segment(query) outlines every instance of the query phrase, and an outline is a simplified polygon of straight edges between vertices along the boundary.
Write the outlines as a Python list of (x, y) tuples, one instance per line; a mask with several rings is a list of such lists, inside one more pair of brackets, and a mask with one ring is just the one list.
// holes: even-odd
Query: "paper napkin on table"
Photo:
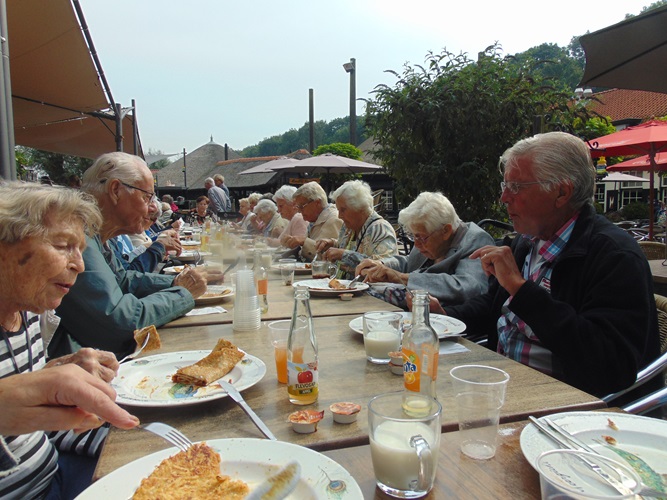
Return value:
[(216, 306), (214, 307), (206, 307), (194, 309), (187, 313), (185, 316), (193, 316), (213, 314), (220, 313), (225, 313), (229, 311), (220, 306)]

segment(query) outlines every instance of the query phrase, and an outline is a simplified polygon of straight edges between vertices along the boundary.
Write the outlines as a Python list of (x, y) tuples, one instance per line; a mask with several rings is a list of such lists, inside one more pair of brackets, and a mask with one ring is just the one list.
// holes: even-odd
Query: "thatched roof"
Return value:
[[(282, 175), (278, 172), (261, 173), (238, 175), (242, 172), (253, 167), (281, 157), (282, 156), (264, 156), (266, 157), (243, 158), (232, 159), (225, 161), (219, 161), (216, 166), (214, 173), (219, 173), (223, 175), (225, 179), (225, 184), (231, 189), (241, 189), (260, 188), (277, 181), (276, 177)], [(301, 149), (284, 156), (300, 159), (308, 158), (312, 156), (307, 150)]]
[[(202, 146), (187, 154), (185, 158), (187, 182), (188, 189), (204, 188), (204, 179), (218, 173), (216, 166), (217, 163), (225, 160), (225, 147), (212, 141)], [(184, 185), (183, 162), (182, 157), (157, 172), (158, 187), (173, 186), (177, 186), (181, 187)], [(227, 155), (231, 159), (236, 159), (241, 158), (239, 154), (230, 148)]]
[(377, 149), (378, 146), (373, 137), (368, 137), (365, 141), (361, 143), (358, 147), (362, 152), (362, 161), (378, 165), (381, 165), (379, 161), (375, 159), (373, 155), (373, 151)]

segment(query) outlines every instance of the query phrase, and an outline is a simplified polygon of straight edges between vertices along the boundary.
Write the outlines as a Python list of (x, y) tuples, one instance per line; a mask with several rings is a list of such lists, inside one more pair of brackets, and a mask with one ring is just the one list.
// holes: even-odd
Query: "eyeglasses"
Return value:
[(143, 193), (142, 197), (145, 203), (149, 205), (157, 202), (156, 194), (132, 185), (119, 181), (122, 185), (128, 188), (132, 189), (137, 190)]
[(504, 182), (500, 182), (501, 192), (508, 191), (514, 195), (518, 194), (521, 189), (526, 186), (532, 185), (543, 184), (551, 184), (548, 182), (543, 181), (523, 182), (510, 182), (512, 181)]
[(411, 239), (412, 239), (415, 244), (419, 243), (420, 244), (426, 244), (429, 238), (441, 229), (443, 228), (441, 227), (432, 232), (425, 236), (417, 236), (409, 232), (406, 232), (406, 236)]
[(302, 211), (304, 207), (317, 200), (311, 200), (303, 204), (296, 204), (294, 205), (295, 207), (298, 211)]

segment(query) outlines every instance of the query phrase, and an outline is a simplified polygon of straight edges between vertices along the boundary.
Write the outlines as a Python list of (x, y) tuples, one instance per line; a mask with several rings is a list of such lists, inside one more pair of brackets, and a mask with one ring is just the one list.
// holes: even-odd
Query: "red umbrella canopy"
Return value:
[(590, 141), (591, 153), (592, 157), (607, 156), (628, 156), (642, 154), (655, 154), (663, 150), (667, 149), (667, 121), (652, 120), (635, 126), (631, 126), (619, 131)]
[[(629, 171), (647, 171), (651, 170), (650, 159), (648, 155), (644, 155), (639, 157), (635, 158), (607, 167), (607, 171), (616, 171), (620, 172)], [(665, 152), (656, 154), (655, 159), (655, 170), (662, 171), (667, 170), (667, 152)]]

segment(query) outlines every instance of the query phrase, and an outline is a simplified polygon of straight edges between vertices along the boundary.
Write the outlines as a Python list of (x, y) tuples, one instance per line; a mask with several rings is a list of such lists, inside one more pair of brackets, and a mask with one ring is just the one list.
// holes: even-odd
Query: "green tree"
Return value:
[[(163, 158), (152, 163), (148, 165), (150, 169), (155, 170), (159, 170), (167, 166), (171, 163), (167, 158)], [(160, 150), (154, 150), (150, 147), (148, 151), (145, 156), (157, 156), (165, 154)]]
[(313, 152), (313, 156), (318, 156), (327, 153), (329, 153), (348, 158), (359, 160), (362, 158), (362, 151), (358, 148), (348, 143), (343, 143), (339, 142), (318, 146)]
[(492, 45), (479, 55), (475, 63), (464, 54), (454, 55), (445, 50), (440, 54), (428, 53), (425, 67), (405, 65), (402, 75), (391, 71), (397, 78), (396, 86), (378, 85), (374, 91), (374, 97), (367, 102), (367, 129), (380, 146), (374, 155), (396, 181), (395, 193), (398, 200), (408, 203), (423, 191), (440, 191), (449, 197), (464, 220), (478, 220), (488, 217), (505, 218), (505, 213), (499, 202), (501, 174), (498, 169), (498, 159), (505, 149), (538, 130), (572, 130), (573, 118), (588, 115), (585, 107), (571, 107), (571, 93), (562, 91), (562, 86), (553, 87), (544, 77), (531, 75), (529, 67), (517, 63), (515, 58), (502, 57), (498, 45)]
[(87, 168), (92, 165), (93, 160), (69, 155), (65, 155), (34, 149), (32, 149), (31, 158), (32, 167), (42, 171), (49, 175), (50, 179), (56, 184), (67, 185), (67, 180), (70, 175), (77, 175), (81, 177)]
[(553, 86), (563, 85), (564, 89), (568, 89), (572, 91), (577, 87), (583, 75), (585, 61), (572, 57), (568, 48), (562, 48), (555, 44), (544, 43), (523, 52), (515, 55), (515, 61), (518, 65), (526, 68), (530, 68), (530, 72), (533, 77), (539, 77), (546, 80), (551, 80)]

